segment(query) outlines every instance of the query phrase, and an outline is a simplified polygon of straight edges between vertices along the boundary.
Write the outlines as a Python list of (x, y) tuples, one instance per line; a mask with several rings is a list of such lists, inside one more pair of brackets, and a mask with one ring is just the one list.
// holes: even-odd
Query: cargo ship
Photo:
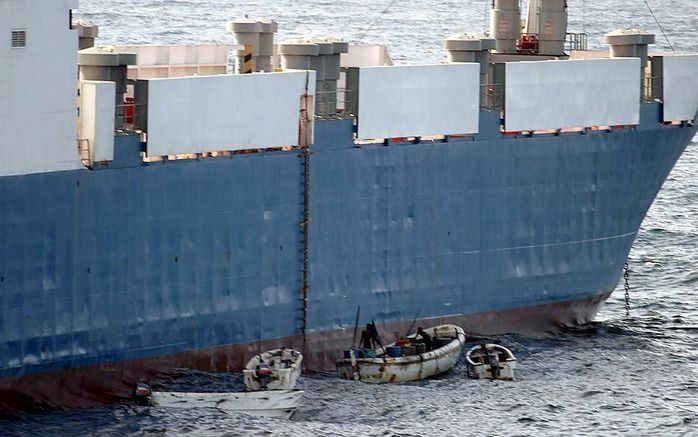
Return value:
[(246, 18), (228, 23), (236, 43), (229, 46), (167, 46), (97, 47), (98, 27), (71, 19), (78, 0), (0, 0), (0, 74), (6, 95), (0, 114), (0, 401), (2, 408), (85, 407), (129, 396), (135, 383), (176, 367), (238, 372), (252, 354), (278, 345), (303, 349), (307, 371), (327, 369), (351, 343), (357, 312), (362, 323), (373, 319), (388, 342), (415, 321), (425, 326), (453, 322), (472, 334), (547, 333), (591, 321), (619, 282), (626, 259), (644, 217), (673, 166), (696, 133), (698, 55), (650, 54), (654, 36), (633, 29), (607, 33), (608, 52), (584, 52), (585, 35), (568, 34), (566, 1), (530, 1), (525, 21), (517, 0), (494, 0), (489, 35), (458, 34), (446, 40), (443, 64), (394, 66), (385, 48), (319, 38), (275, 43), (276, 22)]

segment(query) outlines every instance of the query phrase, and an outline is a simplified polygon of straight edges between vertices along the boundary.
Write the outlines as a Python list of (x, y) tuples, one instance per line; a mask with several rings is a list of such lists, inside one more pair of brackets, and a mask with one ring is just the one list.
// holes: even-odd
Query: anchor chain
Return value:
[(630, 316), (630, 296), (629, 275), (630, 269), (627, 261), (624, 266), (624, 277), (625, 299), (625, 304), (626, 316)]

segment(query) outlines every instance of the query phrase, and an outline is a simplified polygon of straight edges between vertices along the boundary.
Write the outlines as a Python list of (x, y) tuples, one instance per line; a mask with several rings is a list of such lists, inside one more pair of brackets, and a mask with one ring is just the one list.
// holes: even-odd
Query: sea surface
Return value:
[[(277, 421), (230, 415), (216, 410), (165, 411), (161, 409), (119, 405), (80, 411), (23, 415), (0, 421), (0, 435), (53, 436), (102, 435), (107, 436), (140, 435), (387, 436), (517, 435), (522, 436), (573, 435), (698, 435), (698, 143), (692, 143), (682, 157), (650, 211), (630, 255), (630, 316), (626, 316), (623, 282), (592, 324), (554, 337), (534, 338), (511, 335), (492, 339), (511, 348), (520, 360), (515, 382), (489, 382), (468, 380), (462, 365), (445, 377), (417, 383), (376, 386), (342, 381), (330, 374), (303, 378), (299, 386), (307, 392), (302, 406), (292, 421)], [(136, 44), (231, 43), (233, 38), (224, 31), (226, 21), (244, 15), (274, 17), (280, 24), (279, 39), (313, 35), (334, 35), (353, 42), (384, 43), (398, 63), (436, 62), (445, 58), (441, 40), (455, 32), (483, 30), (489, 0), (399, 0), (384, 11), (390, 1), (360, 0), (82, 0), (78, 17), (100, 24), (101, 44)], [(639, 27), (656, 33), (660, 50), (670, 50), (643, 0), (570, 0), (570, 31), (588, 31), (592, 48), (603, 49), (602, 34), (619, 27)], [(649, 0), (675, 51), (698, 51), (698, 1)], [(219, 389), (242, 388), (239, 376), (190, 372), (172, 376), (172, 384)]]

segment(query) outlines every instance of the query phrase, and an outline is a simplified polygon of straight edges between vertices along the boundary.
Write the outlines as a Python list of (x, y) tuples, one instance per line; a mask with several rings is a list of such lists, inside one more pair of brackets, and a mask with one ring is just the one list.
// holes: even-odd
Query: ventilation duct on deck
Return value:
[(448, 52), (448, 63), (465, 62), (480, 64), (480, 81), (482, 85), (486, 84), (489, 67), (489, 59), (490, 51), (496, 47), (496, 41), (482, 34), (456, 34), (445, 40), (445, 47)]
[(646, 93), (646, 71), (648, 63), (648, 46), (655, 43), (655, 35), (638, 29), (618, 29), (608, 33), (604, 37), (604, 43), (609, 45), (610, 58), (622, 57), (635, 58), (640, 58), (640, 72), (642, 80), (641, 83), (643, 93)]
[(322, 117), (337, 115), (338, 100), (337, 95), (337, 84), (340, 77), (340, 57), (342, 53), (348, 53), (348, 43), (327, 38), (320, 38), (307, 40), (292, 41), (279, 44), (277, 50), (280, 56), (282, 69), (316, 70), (316, 115)]
[(647, 65), (648, 57), (648, 45), (655, 43), (655, 35), (638, 29), (617, 29), (604, 35), (604, 43), (609, 46), (610, 57), (637, 57), (641, 59), (641, 68), (644, 70)]
[(490, 34), (496, 41), (496, 50), (498, 53), (517, 54), (517, 45), (521, 32), (521, 14), (519, 4), (519, 0), (493, 0), (492, 5), (490, 25)]
[(123, 105), (124, 101), (123, 99), (124, 95), (127, 91), (127, 67), (130, 65), (136, 65), (136, 55), (132, 53), (126, 53), (118, 50), (112, 47), (94, 47), (78, 51), (79, 80), (84, 81), (111, 81), (116, 83), (116, 92), (115, 99), (116, 105)]
[(242, 50), (238, 51), (236, 67), (236, 73), (240, 74), (265, 71), (270, 72), (273, 70), (272, 59), (274, 52), (274, 35), (278, 30), (278, 25), (274, 20), (260, 19), (253, 19), (245, 17), (238, 20), (227, 22), (227, 31), (233, 33), (236, 43), (243, 46)]
[(77, 21), (72, 24), (73, 28), (78, 31), (79, 43), (79, 50), (95, 47), (95, 40), (99, 35), (99, 27), (91, 22), (81, 21)]

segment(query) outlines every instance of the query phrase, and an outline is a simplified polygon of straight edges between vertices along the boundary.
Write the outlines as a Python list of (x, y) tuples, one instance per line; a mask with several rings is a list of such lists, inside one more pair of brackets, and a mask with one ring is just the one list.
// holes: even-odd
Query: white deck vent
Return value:
[(26, 48), (26, 30), (12, 30), (11, 35), (11, 46), (14, 50), (14, 48)]

